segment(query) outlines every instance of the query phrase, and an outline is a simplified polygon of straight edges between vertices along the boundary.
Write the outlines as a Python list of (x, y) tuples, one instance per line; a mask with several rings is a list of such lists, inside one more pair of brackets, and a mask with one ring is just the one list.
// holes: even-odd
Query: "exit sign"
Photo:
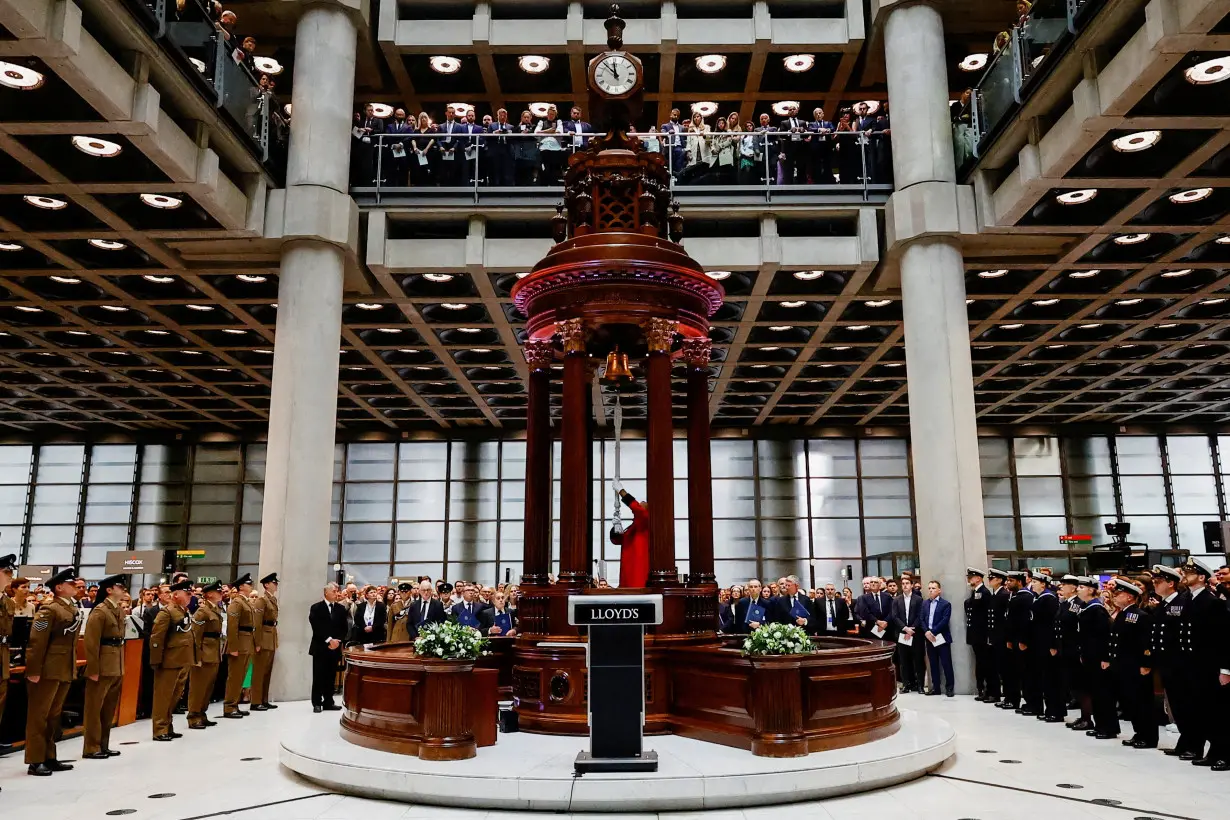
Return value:
[(1059, 536), (1059, 542), (1062, 544), (1084, 543), (1093, 541), (1093, 536), (1090, 534), (1067, 534)]
[(197, 583), (202, 585), (215, 583), (219, 579), (215, 576), (199, 576), (197, 579)]

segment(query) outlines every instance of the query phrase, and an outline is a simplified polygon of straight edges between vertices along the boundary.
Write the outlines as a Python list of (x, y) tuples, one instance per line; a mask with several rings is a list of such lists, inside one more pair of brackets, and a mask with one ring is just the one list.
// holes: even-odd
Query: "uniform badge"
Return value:
[(980, 600), (982, 597), (982, 593), (978, 592), (980, 593), (975, 593), (973, 597), (975, 601), (976, 600)]
[(1125, 616), (1125, 621), (1128, 623), (1134, 623), (1138, 622), (1139, 618), (1139, 613), (1127, 613)]
[(45, 619), (40, 619), (35, 621), (33, 625), (33, 629), (39, 632), (46, 631), (50, 626), (49, 622)]

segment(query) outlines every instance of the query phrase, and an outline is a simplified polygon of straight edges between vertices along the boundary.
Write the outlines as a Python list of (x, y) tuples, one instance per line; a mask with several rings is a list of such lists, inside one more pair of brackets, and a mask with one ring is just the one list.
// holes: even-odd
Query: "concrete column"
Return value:
[(919, 557), (924, 581), (939, 580), (952, 607), (953, 656), (958, 692), (974, 692), (973, 656), (966, 644), (962, 603), (969, 592), (964, 580), (966, 566), (987, 566), (963, 262), (959, 241), (962, 199), (956, 181), (948, 103), (947, 78), (942, 20), (936, 9), (926, 3), (901, 6), (899, 0), (878, 0), (878, 13), (888, 15), (884, 25), (887, 78), (892, 117), (892, 142), (897, 190), (891, 199), (890, 251), (898, 256), (902, 292)]
[(349, 146), (357, 29), (351, 11), (336, 5), (311, 5), (304, 10), (297, 26), (293, 113), (285, 198), (287, 216), (284, 224), (261, 539), (260, 573), (280, 573), (280, 640), (272, 683), (274, 700), (306, 699), (310, 693), (311, 676), (307, 611), (329, 579), (329, 513), (333, 473), (340, 334), (344, 271), (354, 252), (349, 233), (353, 204), (348, 195)]

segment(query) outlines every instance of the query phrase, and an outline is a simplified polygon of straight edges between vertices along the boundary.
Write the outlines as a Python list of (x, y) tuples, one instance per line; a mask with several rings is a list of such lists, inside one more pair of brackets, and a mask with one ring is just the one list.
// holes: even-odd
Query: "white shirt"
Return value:
[(909, 610), (910, 602), (913, 596), (908, 594), (907, 596), (903, 596), (904, 604), (905, 615), (905, 619), (908, 623), (909, 617)]
[(834, 599), (831, 599), (826, 596), (826, 624), (829, 629), (834, 628), (835, 608), (835, 603)]
[(365, 607), (365, 613), (364, 618), (366, 626), (372, 626), (374, 622), (375, 609), (375, 605), (369, 602)]

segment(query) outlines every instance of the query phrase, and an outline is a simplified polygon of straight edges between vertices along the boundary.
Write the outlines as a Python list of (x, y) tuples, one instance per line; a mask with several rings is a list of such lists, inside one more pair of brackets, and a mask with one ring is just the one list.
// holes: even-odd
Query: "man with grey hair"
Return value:
[(309, 610), (309, 621), (312, 632), (309, 653), (313, 659), (313, 670), (311, 696), (313, 712), (336, 711), (342, 708), (334, 703), (334, 694), (336, 687), (336, 673), (342, 657), (342, 643), (349, 629), (350, 616), (344, 604), (339, 601), (339, 585), (331, 582), (325, 585), (323, 592), (323, 600), (316, 602)]
[(815, 634), (815, 616), (810, 599), (800, 590), (797, 576), (791, 575), (781, 579), (782, 594), (770, 603), (769, 620), (774, 623), (799, 625), (810, 634)]
[(761, 600), (762, 583), (757, 579), (750, 579), (747, 584), (745, 595), (735, 604), (734, 619), (731, 630), (736, 633), (747, 634), (761, 626), (765, 621), (766, 615), (765, 608)]

